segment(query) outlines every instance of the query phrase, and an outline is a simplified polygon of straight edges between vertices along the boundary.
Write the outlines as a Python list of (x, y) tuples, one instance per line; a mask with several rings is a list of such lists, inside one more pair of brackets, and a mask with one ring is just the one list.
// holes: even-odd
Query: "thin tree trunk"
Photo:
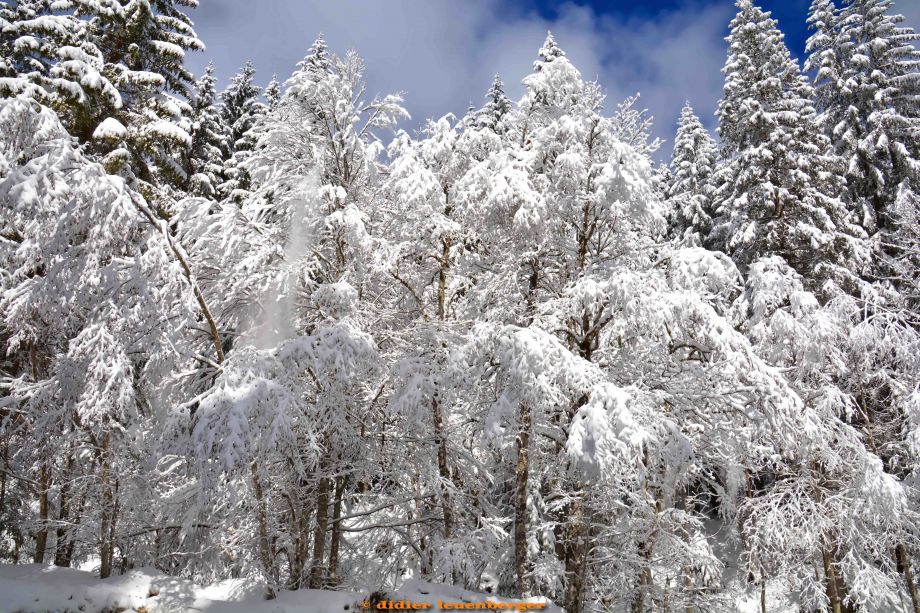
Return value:
[(437, 456), (439, 475), (442, 482), (441, 492), (444, 533), (444, 539), (450, 539), (452, 535), (452, 511), (449, 500), (448, 484), (451, 478), (451, 472), (449, 466), (446, 445), (447, 438), (444, 431), (443, 418), (436, 395), (432, 402), (432, 410), (437, 450)]
[[(566, 545), (565, 570), (568, 581), (564, 606), (566, 613), (580, 613), (581, 590), (583, 585), (582, 562), (587, 552), (583, 505), (577, 497), (569, 512), (569, 533)], [(576, 496), (579, 496), (581, 489), (581, 483), (575, 483)]]
[(632, 607), (633, 613), (644, 613), (645, 596), (650, 591), (653, 584), (653, 578), (651, 570), (651, 561), (654, 542), (650, 540), (642, 542), (639, 547), (642, 554), (645, 560), (645, 563), (639, 575), (639, 589), (635, 600)]
[(338, 521), (341, 517), (343, 494), (348, 485), (350, 475), (337, 477), (333, 510), (333, 524), (331, 538), (329, 561), (329, 572), (330, 578), (334, 581), (336, 576), (337, 570), (340, 540), (341, 540), (341, 522)]
[(47, 545), (49, 509), (49, 502), (48, 493), (50, 478), (47, 463), (45, 463), (41, 466), (39, 481), (41, 485), (40, 496), (40, 517), (42, 529), (36, 534), (36, 545), (33, 560), (34, 563), (43, 563), (46, 551)]
[(106, 436), (103, 446), (102, 475), (103, 491), (101, 533), (102, 540), (100, 550), (100, 578), (104, 579), (110, 576), (113, 568), (114, 554), (114, 535), (117, 518), (117, 489), (118, 483), (116, 479), (114, 488), (111, 482), (112, 478), (108, 460), (108, 437)]
[(310, 588), (315, 589), (321, 589), (324, 579), (324, 566), (326, 533), (328, 528), (329, 482), (329, 477), (320, 477), (317, 493), (317, 500), (316, 521), (310, 582)]
[(520, 422), (517, 440), (517, 463), (515, 501), (514, 543), (515, 549), (515, 571), (517, 579), (518, 598), (527, 598), (531, 596), (527, 547), (527, 509), (529, 470), (529, 459), (530, 437), (532, 426), (532, 415), (530, 407), (522, 402), (520, 406)]
[(268, 528), (267, 513), (264, 501), (264, 494), (259, 476), (256, 462), (254, 460), (251, 465), (251, 469), (253, 480), (253, 486), (256, 499), (259, 529), (259, 542), (260, 556), (264, 571), (269, 580), (268, 591), (268, 598), (272, 599), (275, 597), (273, 584), (275, 580), (273, 565), (273, 556), (270, 547)]
[(294, 536), (294, 551), (289, 570), (289, 582), (290, 588), (295, 590), (307, 587), (309, 582), (304, 573), (309, 558), (310, 540), (310, 532), (309, 528), (313, 510), (305, 501), (310, 499), (309, 489), (305, 481), (299, 478), (296, 489), (297, 495), (296, 501), (292, 495), (288, 499), (291, 506), (292, 518), (291, 532)]
[[(81, 521), (86, 499), (85, 489), (81, 494), (80, 500), (75, 517), (73, 519), (68, 541), (66, 555), (66, 561), (68, 566), (72, 563), (76, 540), (76, 533)], [(95, 459), (91, 465), (89, 474), (93, 474), (95, 469)]]
[(914, 613), (920, 613), (920, 600), (918, 600), (918, 594), (915, 585), (908, 555), (904, 546), (899, 543), (896, 549), (896, 554), (899, 559), (900, 566), (902, 567), (913, 606)]
[(822, 548), (822, 557), (826, 581), (826, 593), (831, 605), (832, 613), (842, 613), (841, 606), (841, 601), (837, 589), (837, 580), (832, 558), (831, 554), (827, 547)]
[(451, 241), (445, 239), (442, 243), (443, 247), (441, 265), (439, 272), (438, 287), (438, 310), (437, 315), (439, 321), (446, 321), (446, 294), (447, 270), (451, 264), (449, 260)]
[(55, 558), (54, 564), (57, 566), (69, 567), (71, 561), (67, 555), (66, 539), (67, 535), (66, 525), (69, 516), (70, 504), (69, 488), (73, 470), (74, 462), (73, 456), (69, 456), (67, 460), (65, 476), (61, 487), (59, 517), (59, 525), (57, 532)]
[[(8, 445), (4, 445), (3, 464), (4, 471), (0, 475), (0, 519), (1, 521), (4, 516), (7, 485), (7, 471), (9, 470), (8, 465)], [(3, 523), (0, 521), (0, 530), (3, 528)]]
[(100, 577), (104, 579), (110, 576), (111, 572), (111, 561), (108, 554), (109, 544), (108, 534), (110, 533), (110, 527), (112, 514), (113, 498), (111, 492), (108, 459), (108, 436), (103, 436), (101, 465), (103, 494), (102, 499), (101, 537), (100, 550)]

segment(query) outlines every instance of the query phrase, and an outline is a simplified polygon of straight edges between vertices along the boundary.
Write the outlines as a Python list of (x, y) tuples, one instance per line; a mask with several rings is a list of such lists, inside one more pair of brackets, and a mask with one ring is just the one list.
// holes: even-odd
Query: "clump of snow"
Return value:
[(679, 286), (698, 291), (704, 294), (721, 294), (739, 287), (742, 282), (741, 274), (731, 259), (725, 254), (700, 248), (686, 248), (672, 252), (670, 259), (669, 274)]
[(313, 299), (318, 308), (337, 318), (344, 318), (352, 312), (358, 300), (358, 292), (353, 286), (346, 282), (337, 282), (339, 283), (321, 284), (313, 294)]
[(99, 124), (93, 134), (93, 139), (100, 140), (104, 139), (119, 140), (123, 139), (127, 135), (127, 130), (124, 125), (114, 118), (110, 117)]

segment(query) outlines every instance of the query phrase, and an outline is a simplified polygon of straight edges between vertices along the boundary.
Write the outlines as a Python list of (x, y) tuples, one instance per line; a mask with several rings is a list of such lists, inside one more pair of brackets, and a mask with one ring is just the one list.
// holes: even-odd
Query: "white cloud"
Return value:
[[(192, 13), (199, 36), (208, 46), (207, 53), (190, 55), (188, 64), (197, 75), (213, 57), (222, 84), (249, 58), (253, 59), (261, 86), (276, 72), (283, 82), (306, 53), (320, 30), (332, 48), (340, 53), (353, 46), (366, 61), (369, 92), (406, 91), (406, 105), (417, 127), (426, 117), (439, 117), (449, 112), (462, 116), (471, 100), (479, 108), (494, 74), (500, 73), (513, 100), (524, 92), (520, 82), (530, 71), (548, 29), (586, 79), (597, 78), (608, 93), (607, 107), (611, 109), (626, 96), (641, 92), (641, 102), (656, 118), (656, 135), (671, 141), (682, 104), (688, 98), (710, 128), (723, 81), (720, 70), (725, 60), (727, 25), (735, 11), (730, 1), (708, 6), (691, 4), (648, 20), (623, 21), (570, 3), (557, 6), (558, 19), (549, 21), (534, 13), (507, 14), (507, 6), (498, 0), (400, 0), (386, 3), (363, 0), (283, 0), (255, 3), (238, 0), (211, 0)], [(668, 143), (657, 156), (667, 160), (671, 151)]]

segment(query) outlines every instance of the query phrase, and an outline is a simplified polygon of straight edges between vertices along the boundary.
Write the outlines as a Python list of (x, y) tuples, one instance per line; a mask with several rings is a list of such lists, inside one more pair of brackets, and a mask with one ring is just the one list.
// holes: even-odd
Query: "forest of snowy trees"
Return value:
[(539, 50), (520, 101), (510, 101), (496, 76), (480, 109), (429, 121), (411, 134), (401, 95), (374, 95), (365, 88), (365, 63), (354, 51), (338, 57), (320, 35), (288, 78), (260, 87), (250, 62), (218, 93), (212, 66), (197, 79), (185, 66), (185, 53), (205, 50), (189, 17), (198, 0), (18, 0), (0, 8), (0, 563), (94, 566), (102, 579), (144, 566), (204, 583), (241, 576), (265, 584), (269, 598), (296, 589), (396, 588), (408, 577), (518, 598), (543, 595), (569, 613), (732, 612), (743, 595), (758, 611), (845, 612), (920, 612), (920, 56), (891, 0), (813, 0), (805, 65), (793, 59), (775, 20), (748, 0), (739, 0), (729, 36), (717, 135), (710, 135), (688, 104), (681, 116), (669, 165), (637, 100), (605, 101), (603, 84), (585, 80), (550, 34)]

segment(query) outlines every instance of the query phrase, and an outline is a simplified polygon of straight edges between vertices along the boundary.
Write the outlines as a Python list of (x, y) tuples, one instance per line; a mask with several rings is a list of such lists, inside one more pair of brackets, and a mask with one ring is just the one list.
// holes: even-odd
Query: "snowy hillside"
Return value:
[[(264, 589), (246, 580), (226, 580), (204, 587), (190, 581), (168, 576), (152, 568), (134, 569), (123, 575), (102, 580), (90, 573), (73, 569), (37, 564), (21, 565), (0, 565), (0, 613), (114, 613), (118, 611), (136, 611), (140, 613), (185, 613), (189, 611), (203, 611), (217, 613), (328, 613), (364, 611), (363, 602), (372, 596), (371, 592), (357, 592), (302, 589), (283, 593), (273, 600), (266, 600)], [(397, 590), (376, 594), (372, 611), (382, 598), (395, 604), (406, 601), (430, 604), (428, 610), (435, 610), (443, 603), (462, 605), (480, 603), (489, 606), (488, 610), (516, 610), (523, 602), (525, 610), (559, 613), (559, 609), (542, 598), (533, 598), (522, 601), (474, 593), (452, 586), (409, 581)]]

